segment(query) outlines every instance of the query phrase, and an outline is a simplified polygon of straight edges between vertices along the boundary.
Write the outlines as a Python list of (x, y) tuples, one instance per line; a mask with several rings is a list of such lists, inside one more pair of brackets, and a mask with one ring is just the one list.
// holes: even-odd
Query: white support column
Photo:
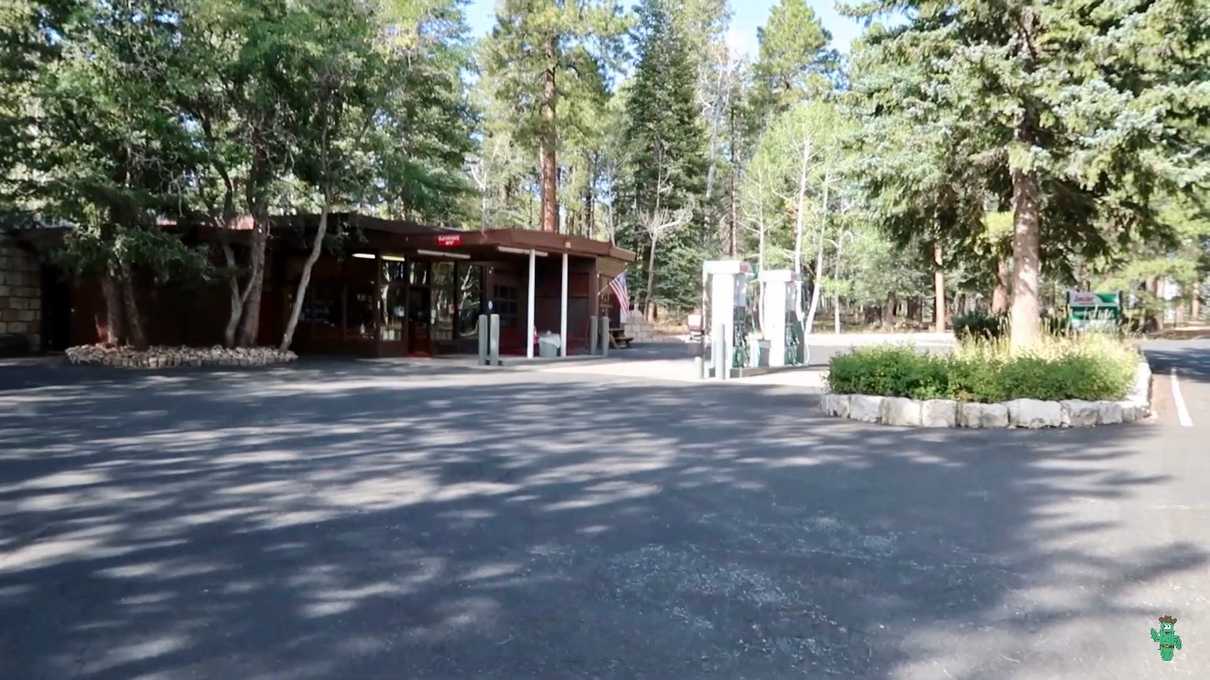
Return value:
[(562, 281), (561, 304), (560, 354), (562, 357), (566, 357), (568, 353), (567, 318), (568, 320), (568, 266), (569, 262), (567, 253), (563, 253), (562, 258)]
[(528, 293), (527, 308), (527, 337), (525, 338), (526, 346), (526, 356), (529, 360), (533, 358), (533, 353), (534, 337), (536, 332), (536, 328), (534, 316), (535, 311), (535, 251), (531, 248), (529, 255)]

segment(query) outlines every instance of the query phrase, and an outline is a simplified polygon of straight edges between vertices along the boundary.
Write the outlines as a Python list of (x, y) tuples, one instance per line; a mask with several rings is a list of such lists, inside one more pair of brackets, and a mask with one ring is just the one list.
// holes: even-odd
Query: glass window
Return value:
[(411, 280), (411, 285), (416, 286), (428, 286), (430, 282), (430, 267), (428, 262), (412, 262), (410, 270)]
[(432, 290), (433, 308), (432, 313), (433, 325), (432, 336), (434, 340), (453, 340), (453, 334), (455, 303), (455, 266), (453, 262), (435, 262), (432, 267)]
[(370, 338), (375, 334), (375, 325), (376, 305), (375, 287), (370, 283), (359, 285), (351, 285), (348, 290), (347, 325), (346, 330), (347, 334)]
[(405, 288), (401, 286), (390, 286), (386, 292), (384, 310), (384, 323), (382, 339), (386, 341), (399, 341), (403, 339), (404, 324), (406, 312)]
[(401, 283), (405, 281), (408, 275), (408, 262), (388, 261), (383, 260), (384, 272), (384, 279), (388, 282), (397, 282)]
[(303, 305), (300, 314), (300, 322), (310, 324), (329, 326), (338, 328), (340, 324), (340, 286), (334, 282), (322, 281), (312, 281), (308, 287)]
[(482, 289), (483, 267), (479, 265), (459, 265), (457, 272), (459, 284), (458, 313), (458, 322), (457, 333), (460, 338), (477, 337), (478, 331), (479, 316), (482, 312)]
[(502, 328), (515, 327), (518, 323), (518, 287), (496, 284), (493, 288), (492, 300), (493, 304), (493, 312), (499, 314)]

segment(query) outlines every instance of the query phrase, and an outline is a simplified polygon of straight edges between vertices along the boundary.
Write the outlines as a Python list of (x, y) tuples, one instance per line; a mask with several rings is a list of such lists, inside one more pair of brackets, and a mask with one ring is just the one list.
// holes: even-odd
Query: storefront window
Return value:
[(384, 307), (384, 323), (382, 341), (401, 341), (403, 337), (406, 310), (405, 287), (398, 285), (392, 285), (387, 288)]
[(432, 337), (436, 341), (447, 341), (453, 339), (454, 314), (455, 298), (455, 266), (453, 262), (437, 262), (432, 265), (433, 325)]
[(387, 283), (404, 283), (408, 275), (408, 263), (398, 261), (384, 260), (383, 264), (384, 278)]
[(479, 265), (459, 265), (457, 272), (459, 284), (458, 317), (457, 333), (459, 338), (476, 338), (478, 334), (479, 317), (482, 312), (482, 289), (483, 267)]

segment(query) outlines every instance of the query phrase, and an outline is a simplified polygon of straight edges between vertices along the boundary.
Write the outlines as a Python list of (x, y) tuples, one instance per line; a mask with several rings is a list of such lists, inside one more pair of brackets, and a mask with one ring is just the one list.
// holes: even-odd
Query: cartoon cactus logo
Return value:
[(1152, 641), (1159, 644), (1159, 650), (1161, 659), (1166, 662), (1171, 662), (1174, 657), (1174, 651), (1182, 648), (1182, 640), (1175, 632), (1175, 625), (1177, 619), (1169, 615), (1159, 617), (1160, 628), (1158, 632), (1153, 628), (1149, 630)]

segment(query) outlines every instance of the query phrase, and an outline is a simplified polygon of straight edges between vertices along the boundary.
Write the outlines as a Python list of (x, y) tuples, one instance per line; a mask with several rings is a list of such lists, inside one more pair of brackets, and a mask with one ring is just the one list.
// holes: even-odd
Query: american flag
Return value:
[(628, 311), (630, 306), (630, 302), (625, 271), (610, 281), (609, 286), (618, 300), (620, 309), (620, 321), (624, 323), (628, 318)]

